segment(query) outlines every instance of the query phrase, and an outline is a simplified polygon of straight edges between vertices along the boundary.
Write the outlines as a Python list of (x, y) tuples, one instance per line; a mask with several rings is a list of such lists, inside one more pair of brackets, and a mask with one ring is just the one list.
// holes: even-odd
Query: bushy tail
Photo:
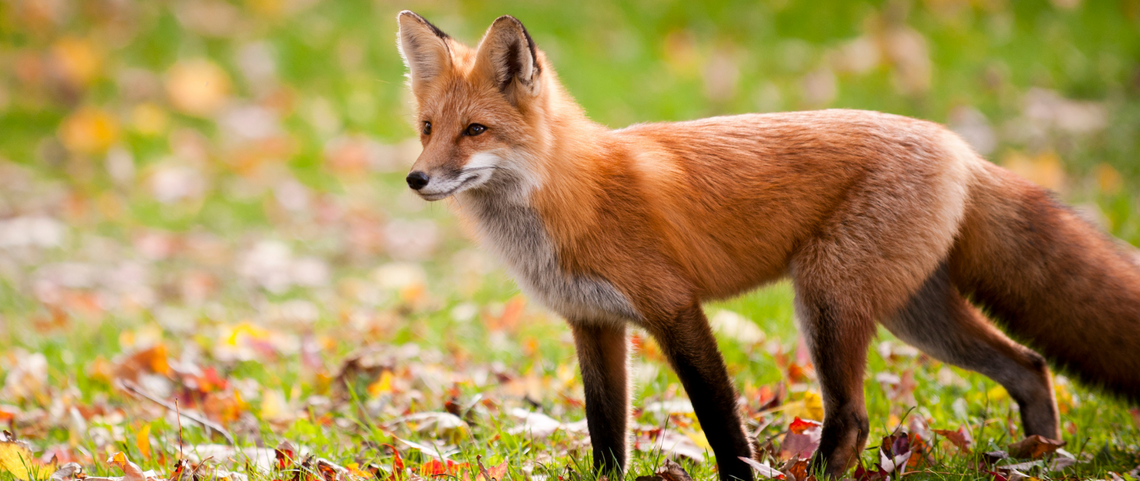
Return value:
[(987, 163), (979, 166), (962, 227), (950, 257), (951, 278), (956, 287), (1016, 339), (1044, 355), (1058, 370), (1136, 404), (1140, 404), (1140, 257), (1134, 249), (1101, 232), (1070, 209), (1056, 202), (1048, 192), (1001, 168)]

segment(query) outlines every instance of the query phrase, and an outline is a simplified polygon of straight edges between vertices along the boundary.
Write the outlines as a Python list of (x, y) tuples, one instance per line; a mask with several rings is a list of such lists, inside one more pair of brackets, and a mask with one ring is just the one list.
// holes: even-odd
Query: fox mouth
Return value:
[(435, 201), (444, 199), (454, 194), (463, 190), (479, 178), (479, 175), (472, 175), (465, 178), (449, 190), (441, 192), (425, 192), (421, 191), (417, 192), (424, 200), (431, 201)]

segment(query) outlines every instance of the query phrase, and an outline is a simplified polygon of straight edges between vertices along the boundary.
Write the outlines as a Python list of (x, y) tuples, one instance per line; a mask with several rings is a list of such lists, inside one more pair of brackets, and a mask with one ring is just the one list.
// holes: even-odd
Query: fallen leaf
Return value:
[(769, 479), (786, 479), (786, 477), (783, 473), (769, 465), (767, 460), (762, 463), (750, 458), (741, 456), (739, 459), (749, 465), (753, 470), (757, 474), (761, 477)]
[(985, 465), (991, 466), (1004, 459), (1008, 458), (1009, 456), (1008, 452), (997, 450), (999, 451), (991, 451), (983, 453), (982, 460)]
[[(404, 472), (405, 466), (403, 461), (397, 448), (390, 444), (385, 444), (382, 446), (390, 448), (394, 457), (393, 457), (391, 473), (389, 480), (395, 480), (400, 478)], [(377, 473), (377, 477), (379, 478), (379, 473)]]
[(878, 463), (869, 469), (860, 464), (853, 473), (855, 481), (880, 481), (889, 479), (889, 475)]
[(801, 419), (797, 416), (790, 425), (780, 448), (780, 460), (792, 460), (806, 458), (810, 458), (819, 445), (822, 428), (822, 423), (815, 421)]
[(824, 414), (821, 395), (814, 391), (809, 390), (804, 392), (802, 400), (788, 403), (783, 406), (784, 411), (787, 416), (812, 420), (823, 420)]
[(114, 376), (118, 379), (126, 379), (137, 382), (142, 375), (151, 373), (163, 375), (169, 375), (171, 371), (168, 359), (168, 351), (165, 345), (161, 343), (156, 344), (118, 357), (114, 360)]
[(470, 428), (467, 423), (457, 416), (446, 412), (420, 412), (401, 417), (384, 424), (391, 427), (400, 424), (404, 424), (414, 431), (420, 433), (431, 434), (434, 438), (443, 439), (454, 444), (467, 438)]
[(542, 413), (529, 411), (521, 408), (515, 408), (510, 411), (511, 416), (521, 420), (523, 424), (509, 428), (507, 432), (513, 435), (521, 434), (525, 434), (535, 439), (542, 439), (548, 437), (558, 430), (563, 429), (568, 426)]
[(766, 338), (764, 332), (751, 320), (735, 312), (727, 310), (722, 310), (709, 317), (709, 322), (716, 333), (726, 338), (734, 340), (742, 344), (747, 345), (761, 344)]
[(658, 472), (654, 475), (650, 476), (643, 476), (636, 478), (636, 481), (693, 481), (690, 475), (685, 471), (681, 465), (667, 458)]
[(804, 481), (810, 479), (809, 474), (810, 460), (805, 458), (801, 458), (796, 460), (789, 460), (783, 467), (782, 471), (791, 481)]
[(150, 429), (150, 424), (144, 424), (143, 426), (136, 435), (136, 445), (143, 456), (147, 459), (151, 459), (150, 441), (149, 437)]
[(955, 431), (935, 429), (934, 432), (944, 437), (959, 449), (964, 452), (969, 453), (973, 441), (968, 431), (966, 431), (964, 425)]
[(74, 462), (70, 462), (65, 464), (53, 473), (50, 477), (50, 481), (64, 481), (72, 479), (82, 478), (83, 468), (80, 464)]
[(17, 440), (9, 433), (5, 430), (0, 437), (0, 472), (6, 472), (11, 474), (17, 478), (26, 481), (32, 479), (32, 470), (36, 466), (35, 459), (29, 445), (26, 442)]
[(669, 456), (681, 456), (692, 460), (699, 463), (705, 461), (705, 449), (698, 446), (694, 440), (690, 437), (672, 430), (664, 430), (655, 428), (639, 429), (638, 434), (648, 434), (652, 437), (653, 441), (648, 448), (649, 451), (663, 453)]
[(287, 440), (282, 440), (275, 449), (275, 458), (278, 469), (284, 469), (294, 464), (298, 456), (298, 450), (296, 446)]
[(468, 466), (467, 463), (461, 463), (450, 460), (442, 461), (435, 459), (431, 459), (420, 468), (421, 475), (431, 477), (436, 476), (457, 477), (459, 472)]
[(123, 452), (118, 452), (106, 461), (107, 463), (119, 467), (124, 473), (121, 481), (153, 481), (157, 479), (157, 475), (152, 471), (148, 471), (144, 472), (139, 466), (128, 459)]
[(479, 472), (475, 477), (475, 481), (499, 481), (507, 479), (508, 469), (508, 460), (505, 460), (498, 465), (488, 468), (484, 467), (481, 462), (481, 457), (477, 457)]
[(1032, 435), (1019, 442), (1012, 444), (1008, 447), (1009, 456), (1020, 459), (1038, 459), (1054, 452), (1066, 444), (1064, 441), (1058, 441), (1045, 438), (1039, 435)]
[(459, 450), (453, 446), (446, 449), (418, 443), (400, 438), (394, 438), (399, 442), (408, 446), (431, 458), (442, 460), (446, 460), (450, 456), (459, 452)]
[(880, 465), (882, 470), (887, 473), (895, 473), (897, 470), (899, 476), (904, 475), (903, 470), (913, 453), (911, 449), (908, 433), (898, 433), (890, 436), (884, 437), (880, 447)]

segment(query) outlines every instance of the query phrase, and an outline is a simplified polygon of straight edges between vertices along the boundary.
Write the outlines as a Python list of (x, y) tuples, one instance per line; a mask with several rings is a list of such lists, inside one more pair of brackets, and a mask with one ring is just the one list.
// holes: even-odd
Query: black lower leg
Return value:
[(683, 385), (694, 407), (694, 411), (717, 458), (720, 480), (753, 480), (751, 468), (738, 458), (752, 456), (751, 444), (745, 435), (737, 406), (737, 397), (716, 344), (715, 338), (698, 305), (694, 306), (680, 313), (667, 328), (654, 334)]

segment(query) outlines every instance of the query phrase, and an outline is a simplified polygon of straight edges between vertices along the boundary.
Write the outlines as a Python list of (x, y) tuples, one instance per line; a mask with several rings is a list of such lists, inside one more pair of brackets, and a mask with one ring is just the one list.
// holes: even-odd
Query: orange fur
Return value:
[[(1085, 380), (1136, 401), (1140, 399), (1140, 358), (1127, 354), (1140, 349), (1140, 268), (1112, 242), (1051, 200), (1044, 191), (981, 159), (958, 137), (935, 123), (875, 112), (840, 110), (721, 117), (685, 122), (642, 124), (612, 132), (590, 121), (565, 90), (521, 23), (508, 16), (495, 21), (475, 50), (461, 45), (409, 11), (399, 16), (401, 51), (408, 63), (424, 149), (408, 181), (427, 200), (446, 198), (487, 247), (501, 255), (524, 289), (566, 317), (573, 327), (584, 377), (596, 468), (621, 471), (625, 462), (624, 434), (628, 405), (624, 322), (635, 323), (656, 338), (688, 392), (717, 457), (721, 478), (751, 478), (751, 471), (736, 457), (751, 455), (722, 359), (698, 304), (735, 295), (788, 275), (795, 285), (797, 317), (820, 375), (826, 411), (822, 441), (814, 462), (826, 464), (826, 474), (839, 476), (854, 462), (868, 435), (862, 388), (866, 351), (877, 322), (938, 358), (983, 372), (1004, 385), (1021, 406), (1027, 433), (1058, 438), (1057, 415), (1047, 368), (1040, 356), (993, 329), (966, 299), (984, 308), (1015, 336)], [(1090, 348), (1110, 337), (1111, 350)]]

